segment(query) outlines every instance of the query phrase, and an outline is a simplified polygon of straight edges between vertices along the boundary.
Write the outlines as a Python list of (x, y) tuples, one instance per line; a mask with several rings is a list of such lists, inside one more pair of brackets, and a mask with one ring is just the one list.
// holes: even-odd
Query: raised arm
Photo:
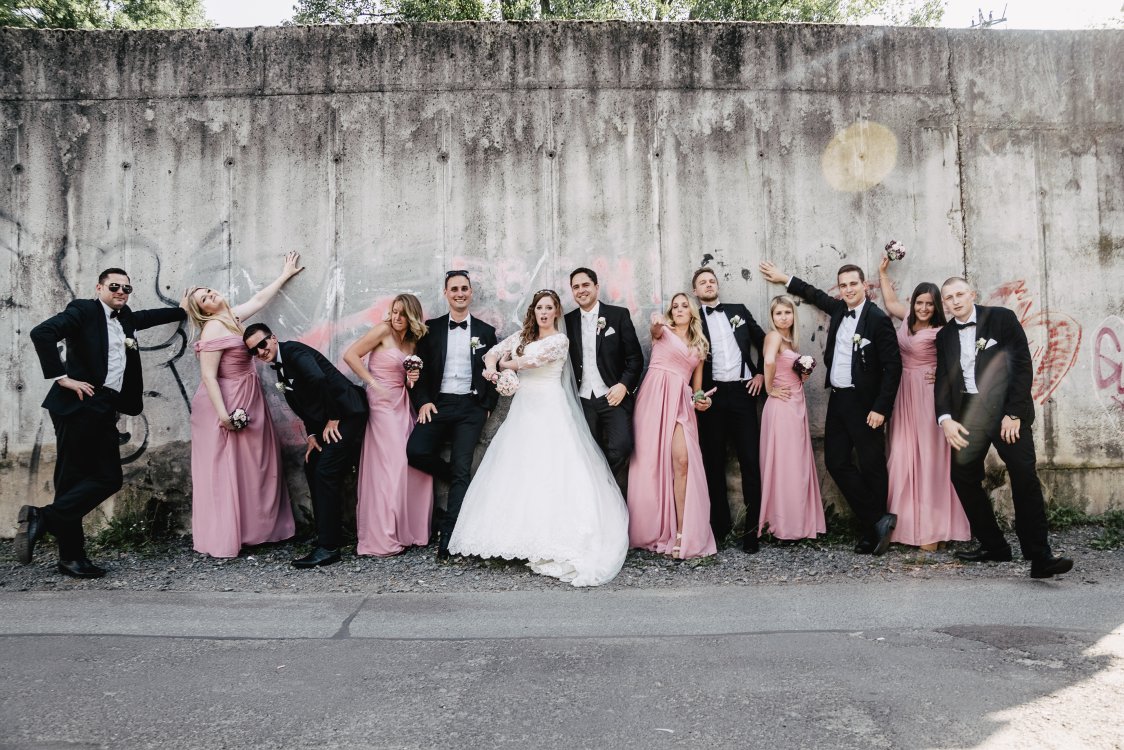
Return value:
[(785, 285), (787, 291), (804, 299), (814, 305), (827, 314), (832, 315), (841, 307), (846, 307), (846, 303), (839, 299), (833, 297), (797, 277), (786, 274), (769, 261), (760, 263), (759, 268), (762, 274), (768, 281)]
[(304, 267), (300, 265), (300, 254), (294, 251), (286, 253), (282, 272), (275, 280), (252, 296), (248, 301), (233, 307), (233, 313), (242, 324), (249, 318), (258, 312), (275, 296), (289, 279), (303, 271)]
[(665, 327), (668, 325), (665, 316), (660, 313), (652, 313), (650, 320), (650, 334), (652, 341), (662, 337)]
[(905, 320), (909, 314), (907, 306), (901, 303), (890, 279), (888, 273), (890, 261), (888, 256), (883, 255), (879, 268), (879, 278), (882, 296), (885, 308), (890, 315), (901, 320)]

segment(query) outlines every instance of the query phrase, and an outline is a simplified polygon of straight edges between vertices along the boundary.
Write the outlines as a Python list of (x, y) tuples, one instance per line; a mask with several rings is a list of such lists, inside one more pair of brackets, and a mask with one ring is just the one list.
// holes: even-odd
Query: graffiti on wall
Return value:
[(1102, 321), (1095, 336), (1091, 354), (1094, 388), (1102, 404), (1110, 411), (1124, 413), (1124, 319), (1113, 315)]

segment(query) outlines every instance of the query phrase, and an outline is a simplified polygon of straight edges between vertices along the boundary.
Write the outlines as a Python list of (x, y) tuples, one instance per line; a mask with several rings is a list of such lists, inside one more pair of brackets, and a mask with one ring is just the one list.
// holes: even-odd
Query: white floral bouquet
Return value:
[(810, 355), (798, 356), (794, 362), (792, 368), (794, 372), (801, 376), (809, 376), (814, 371), (816, 364), (816, 360)]
[(230, 419), (231, 425), (234, 431), (239, 431), (247, 427), (251, 421), (249, 416), (243, 408), (237, 408), (230, 413)]
[(404, 370), (408, 373), (422, 370), (424, 365), (423, 359), (416, 355), (409, 355), (404, 358), (403, 363)]
[(520, 385), (518, 376), (514, 370), (504, 370), (499, 376), (496, 382), (496, 388), (498, 393), (503, 396), (510, 397), (516, 393)]
[(885, 246), (885, 253), (890, 261), (895, 261), (902, 260), (906, 254), (906, 250), (902, 244), (895, 240), (890, 240)]

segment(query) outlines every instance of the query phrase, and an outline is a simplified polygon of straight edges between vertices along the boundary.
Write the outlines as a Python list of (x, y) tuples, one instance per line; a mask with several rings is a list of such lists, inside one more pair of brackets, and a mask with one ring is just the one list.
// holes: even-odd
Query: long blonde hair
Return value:
[(539, 334), (539, 330), (535, 313), (535, 307), (542, 298), (550, 296), (555, 306), (557, 320), (561, 315), (561, 302), (557, 293), (549, 289), (544, 289), (535, 293), (527, 309), (524, 319), (520, 337), (520, 342), (515, 352), (517, 356), (522, 356), (526, 345), (536, 340)]
[(778, 307), (782, 305), (789, 308), (792, 312), (791, 345), (794, 351), (799, 351), (799, 327), (797, 307), (793, 298), (787, 295), (778, 295), (771, 300), (769, 310), (769, 320), (770, 330), (780, 333), (777, 329), (773, 320), (773, 311)]
[(402, 306), (402, 311), (408, 323), (403, 340), (417, 342), (428, 333), (428, 328), (425, 324), (421, 304), (417, 297), (408, 293), (403, 293), (394, 297), (387, 314), (388, 318), (395, 304), (400, 302)]
[(673, 295), (664, 314), (669, 322), (673, 320), (671, 314), (673, 304), (678, 297), (682, 297), (687, 301), (691, 318), (687, 330), (687, 347), (696, 349), (702, 359), (706, 359), (709, 353), (709, 344), (703, 332), (701, 319), (698, 307), (689, 295), (684, 292), (678, 292)]
[(217, 320), (235, 335), (242, 336), (243, 330), (230, 305), (224, 298), (223, 303), (223, 309), (213, 315), (203, 312), (194, 296), (197, 291), (209, 289), (209, 287), (195, 286), (188, 289), (186, 293), (187, 307), (187, 315), (197, 335), (201, 333), (206, 323), (212, 320)]

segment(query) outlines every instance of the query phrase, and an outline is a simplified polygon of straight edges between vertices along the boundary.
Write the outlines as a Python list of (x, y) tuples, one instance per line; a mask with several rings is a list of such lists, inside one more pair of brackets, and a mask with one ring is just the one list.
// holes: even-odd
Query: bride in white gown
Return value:
[(535, 294), (525, 316), (523, 329), (497, 345), (485, 355), (485, 377), (495, 380), (502, 369), (518, 370), (520, 384), (505, 420), (494, 437), (470, 485), (449, 544), (450, 553), (524, 560), (534, 572), (558, 578), (575, 586), (597, 586), (612, 580), (622, 568), (628, 546), (628, 521), (626, 505), (604, 457), (585, 424), (567, 361), (570, 342), (558, 328), (562, 323), (561, 306), (557, 293), (544, 289)]

